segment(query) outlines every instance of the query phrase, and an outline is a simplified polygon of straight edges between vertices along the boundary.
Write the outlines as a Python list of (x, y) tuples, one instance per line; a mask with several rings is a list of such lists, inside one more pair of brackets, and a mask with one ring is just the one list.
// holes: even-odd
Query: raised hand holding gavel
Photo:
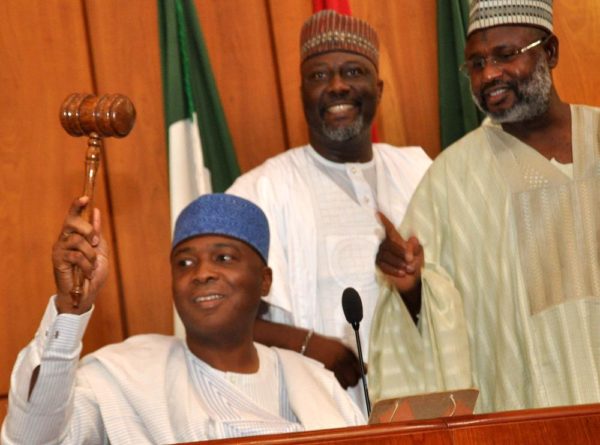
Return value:
[[(67, 97), (61, 106), (60, 120), (63, 127), (71, 136), (81, 136), (85, 135), (89, 136), (85, 165), (85, 175), (83, 195), (90, 199), (81, 211), (81, 216), (91, 223), (92, 221), (94, 189), (96, 176), (100, 165), (104, 137), (124, 137), (130, 132), (135, 121), (136, 112), (134, 106), (128, 98), (119, 94), (104, 95), (99, 97), (90, 94), (74, 93)], [(84, 276), (80, 268), (76, 267), (73, 270), (73, 287), (70, 292), (73, 306), (78, 307), (84, 291)], [(68, 237), (69, 232), (62, 235)]]
[[(71, 205), (62, 225), (62, 231), (52, 249), (52, 261), (56, 290), (56, 298), (55, 303), (58, 313), (84, 314), (94, 304), (100, 290), (104, 285), (108, 276), (109, 264), (109, 250), (107, 242), (102, 233), (100, 212), (98, 208), (93, 209), (91, 222), (82, 217), (82, 212), (87, 206), (90, 200), (86, 195), (72, 201)], [(72, 291), (75, 287), (75, 280), (78, 276), (83, 278), (82, 292), (78, 297), (77, 304), (74, 304)]]

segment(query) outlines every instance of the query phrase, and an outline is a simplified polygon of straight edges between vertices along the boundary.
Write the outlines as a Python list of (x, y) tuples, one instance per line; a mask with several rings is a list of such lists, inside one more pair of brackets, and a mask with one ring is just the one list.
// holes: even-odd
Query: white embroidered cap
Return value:
[(526, 25), (539, 27), (553, 33), (553, 0), (473, 0), (470, 7), (469, 18), (468, 35), (477, 30), (502, 25)]

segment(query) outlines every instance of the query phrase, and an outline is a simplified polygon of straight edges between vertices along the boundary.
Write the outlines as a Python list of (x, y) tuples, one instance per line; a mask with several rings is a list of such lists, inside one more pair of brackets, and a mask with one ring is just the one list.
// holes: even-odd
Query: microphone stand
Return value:
[(358, 352), (361, 371), (361, 377), (363, 385), (364, 392), (367, 410), (368, 416), (370, 416), (371, 412), (371, 407), (367, 385), (366, 379), (366, 375), (364, 367), (361, 345), (359, 334), (359, 322), (353, 322), (352, 325), (355, 333)]

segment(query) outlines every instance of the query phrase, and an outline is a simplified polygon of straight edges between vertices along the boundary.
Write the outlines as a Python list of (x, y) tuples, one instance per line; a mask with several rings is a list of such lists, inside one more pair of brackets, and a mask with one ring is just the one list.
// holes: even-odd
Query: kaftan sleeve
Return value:
[[(405, 238), (415, 234), (423, 246), (425, 254), (425, 263), (422, 272), (422, 305), (418, 326), (414, 323), (397, 290), (388, 284), (382, 284), (380, 296), (373, 320), (370, 336), (369, 371), (369, 386), (373, 401), (421, 393), (471, 387), (471, 369), (468, 338), (461, 297), (445, 265), (445, 256), (449, 255), (450, 249), (448, 242), (448, 213), (446, 195), (445, 164), (436, 161), (425, 175), (415, 193), (399, 230)], [(380, 281), (385, 282), (385, 277), (379, 276)]]
[[(57, 314), (54, 298), (51, 298), (34, 339), (18, 355), (11, 377), (8, 412), (2, 428), (1, 441), (3, 445), (45, 443), (75, 444), (96, 443), (105, 443), (106, 439), (99, 410), (90, 389), (76, 384), (77, 368), (81, 351), (81, 341), (91, 315), (92, 309), (83, 315)], [(29, 395), (32, 378), (35, 372), (39, 373), (33, 389)]]

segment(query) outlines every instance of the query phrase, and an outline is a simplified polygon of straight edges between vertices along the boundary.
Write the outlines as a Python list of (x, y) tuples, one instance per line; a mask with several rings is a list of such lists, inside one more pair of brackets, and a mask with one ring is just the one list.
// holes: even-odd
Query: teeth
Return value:
[(201, 296), (194, 298), (194, 303), (212, 301), (224, 298), (224, 296), (222, 295), (218, 295), (214, 294), (216, 295)]
[(331, 113), (338, 113), (343, 112), (349, 110), (354, 107), (352, 106), (354, 105), (346, 104), (337, 104), (339, 105), (334, 105), (328, 108), (327, 111)]
[(491, 92), (488, 93), (489, 96), (494, 97), (504, 93), (507, 90), (504, 88), (500, 88), (502, 89), (495, 90)]

